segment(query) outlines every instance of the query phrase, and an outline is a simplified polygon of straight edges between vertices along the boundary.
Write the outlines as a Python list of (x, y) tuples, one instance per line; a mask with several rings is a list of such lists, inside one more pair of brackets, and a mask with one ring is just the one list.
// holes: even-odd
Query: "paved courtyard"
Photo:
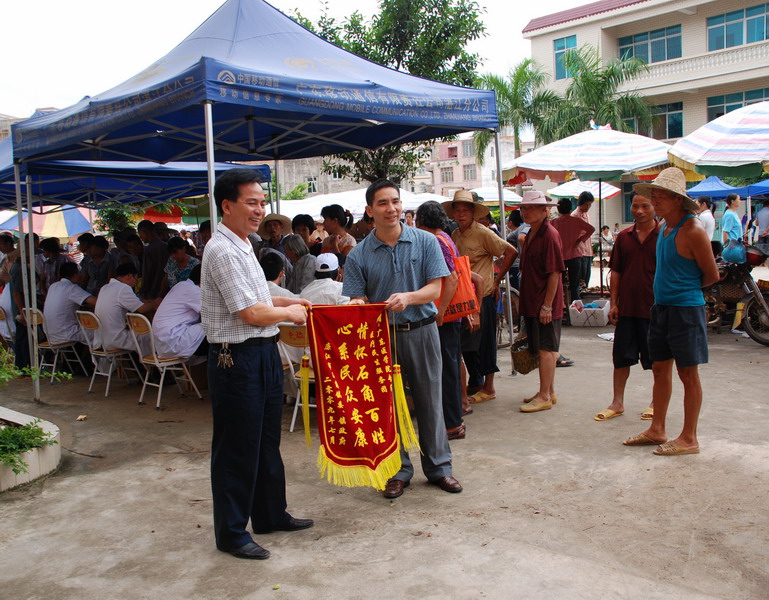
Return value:
[[(711, 363), (701, 370), (705, 399), (700, 425), (701, 455), (679, 457), (653, 457), (651, 448), (625, 448), (620, 441), (645, 428), (638, 416), (650, 397), (651, 373), (631, 371), (624, 416), (600, 424), (591, 417), (610, 402), (611, 344), (595, 336), (609, 328), (564, 328), (562, 348), (578, 365), (557, 370), (558, 406), (536, 415), (518, 412), (519, 401), (537, 389), (536, 374), (510, 376), (509, 353), (501, 350), (497, 400), (478, 406), (467, 419), (468, 438), (453, 443), (455, 473), (466, 489), (455, 496), (428, 485), (419, 474), (401, 498), (391, 502), (373, 490), (335, 488), (319, 477), (316, 465), (317, 434), (307, 449), (302, 432), (288, 433), (290, 410), (284, 416), (283, 454), (287, 466), (289, 511), (317, 520), (311, 530), (255, 537), (273, 553), (268, 561), (242, 561), (216, 551), (213, 542), (209, 480), (210, 402), (179, 396), (175, 387), (165, 389), (163, 411), (137, 405), (139, 388), (118, 383), (105, 400), (102, 382), (90, 396), (83, 378), (43, 388), (43, 406), (31, 403), (29, 382), (15, 381), (0, 392), (2, 405), (53, 421), (62, 429), (63, 461), (59, 473), (28, 487), (0, 495), (0, 597), (9, 599), (260, 598), (322, 599), (357, 598), (766, 598), (769, 593), (767, 502), (769, 495), (769, 410), (766, 390), (769, 348), (727, 333), (710, 335)], [(682, 422), (681, 387), (676, 383), (669, 418), (669, 435), (676, 436)]]

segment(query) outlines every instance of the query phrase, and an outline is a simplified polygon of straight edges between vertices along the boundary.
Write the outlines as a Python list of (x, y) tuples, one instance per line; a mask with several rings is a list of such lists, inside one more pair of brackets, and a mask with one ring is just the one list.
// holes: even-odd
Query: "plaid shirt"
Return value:
[(256, 258), (251, 243), (243, 241), (223, 224), (218, 224), (216, 232), (206, 246), (202, 262), (201, 285), (202, 296), (201, 319), (209, 343), (239, 343), (251, 338), (276, 336), (279, 332), (278, 326), (259, 327), (247, 324), (237, 315), (239, 311), (259, 303), (273, 306), (264, 274)]

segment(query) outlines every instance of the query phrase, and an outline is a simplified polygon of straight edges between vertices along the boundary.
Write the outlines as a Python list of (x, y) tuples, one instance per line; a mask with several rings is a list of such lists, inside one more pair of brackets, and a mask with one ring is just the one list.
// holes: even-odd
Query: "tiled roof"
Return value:
[(534, 30), (541, 29), (579, 19), (633, 5), (646, 2), (649, 0), (599, 0), (599, 1), (540, 17), (531, 20), (523, 30), (524, 34)]

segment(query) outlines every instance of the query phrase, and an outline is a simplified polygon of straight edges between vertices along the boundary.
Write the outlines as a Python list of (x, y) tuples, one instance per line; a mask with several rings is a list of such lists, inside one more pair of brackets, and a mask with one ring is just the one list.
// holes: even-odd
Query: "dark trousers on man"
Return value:
[(570, 301), (580, 299), (580, 281), (582, 277), (583, 264), (582, 257), (575, 257), (564, 261), (568, 274), (570, 298)]
[(468, 374), (468, 387), (479, 387), (483, 385), (486, 375), (500, 371), (496, 363), (497, 353), (497, 320), (496, 301), (493, 295), (482, 298), (480, 320), (480, 343), (477, 351), (467, 351), (463, 353), (465, 364)]
[(220, 344), (211, 344), (208, 357), (208, 382), (211, 395), (213, 415), (213, 431), (211, 465), (211, 480), (213, 500), (214, 528), (217, 547), (225, 551), (236, 549), (252, 541), (252, 537), (245, 529), (250, 518), (254, 530), (268, 530), (284, 524), (290, 518), (286, 510), (285, 473), (279, 447), (282, 422), (282, 396), (283, 378), (281, 362), (276, 345), (271, 343), (263, 346), (230, 345), (234, 365), (226, 369), (217, 365)]
[(460, 372), (461, 350), (460, 343), (461, 319), (443, 324), (438, 328), (443, 366), (441, 373), (444, 423), (447, 429), (452, 429), (460, 426), (462, 422), (462, 408), (460, 384)]

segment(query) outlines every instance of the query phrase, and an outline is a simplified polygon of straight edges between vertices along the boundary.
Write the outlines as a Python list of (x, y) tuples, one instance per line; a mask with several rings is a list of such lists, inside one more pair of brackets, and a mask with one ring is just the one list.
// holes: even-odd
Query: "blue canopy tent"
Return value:
[(740, 193), (740, 190), (725, 183), (718, 176), (710, 176), (687, 190), (687, 194), (694, 198), (701, 196), (708, 196), (712, 198), (723, 198), (732, 193)]

